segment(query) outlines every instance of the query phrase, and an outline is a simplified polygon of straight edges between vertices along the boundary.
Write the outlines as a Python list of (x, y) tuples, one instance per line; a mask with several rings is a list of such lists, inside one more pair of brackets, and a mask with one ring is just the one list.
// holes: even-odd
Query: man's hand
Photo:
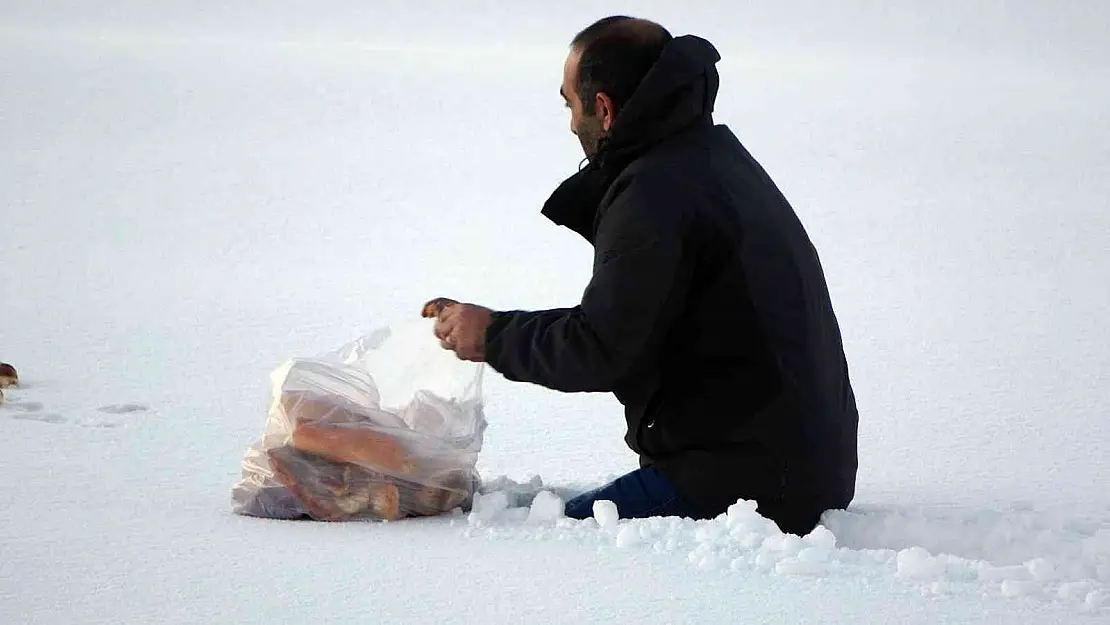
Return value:
[(425, 305), (424, 310), (428, 311), (431, 306), (438, 310), (437, 318), (434, 328), (434, 334), (440, 341), (442, 348), (453, 350), (459, 359), (477, 362), (484, 362), (486, 331), (491, 322), (491, 310), (477, 305), (457, 302), (446, 298), (438, 298)]

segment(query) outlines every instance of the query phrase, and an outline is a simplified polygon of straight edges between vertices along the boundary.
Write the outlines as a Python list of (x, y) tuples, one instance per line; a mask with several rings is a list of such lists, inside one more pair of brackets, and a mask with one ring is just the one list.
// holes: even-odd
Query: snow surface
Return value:
[(234, 2), (211, 6), (132, 1), (5, 3), (0, 14), (0, 359), (17, 365), (25, 382), (0, 407), (0, 432), (9, 443), (0, 460), (0, 623), (548, 622), (835, 623), (1110, 623), (1110, 314), (1110, 68), (1110, 11), (1100, 2), (933, 3), (785, 2), (755, 6), (718, 2), (617, 2), (603, 10), (638, 14), (711, 39), (724, 55), (717, 119), (731, 125), (791, 199), (820, 250), (844, 333), (861, 412), (861, 465), (856, 502), (806, 538), (781, 535), (742, 501), (719, 519), (616, 521), (603, 504), (599, 521), (562, 519), (559, 502), (634, 467), (616, 402), (604, 395), (562, 395), (485, 376), (489, 428), (482, 456), (483, 492), (471, 513), (386, 524), (285, 523), (233, 516), (228, 499), (243, 453), (264, 427), (269, 371), (291, 356), (325, 352), (378, 327), (406, 323), (426, 299), (443, 294), (504, 308), (560, 306), (577, 301), (591, 266), (587, 245), (539, 216), (542, 201), (582, 158), (556, 90), (568, 38), (601, 14), (595, 3), (353, 3)]

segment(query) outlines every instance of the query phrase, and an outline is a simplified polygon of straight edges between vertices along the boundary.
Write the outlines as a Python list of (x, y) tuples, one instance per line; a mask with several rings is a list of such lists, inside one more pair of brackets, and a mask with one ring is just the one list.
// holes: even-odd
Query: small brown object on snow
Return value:
[(438, 317), (447, 306), (458, 304), (458, 302), (449, 298), (440, 297), (429, 301), (423, 307), (421, 313), (422, 317), (427, 318), (431, 318)]
[(0, 363), (0, 388), (5, 388), (18, 385), (18, 376), (14, 367), (7, 363)]

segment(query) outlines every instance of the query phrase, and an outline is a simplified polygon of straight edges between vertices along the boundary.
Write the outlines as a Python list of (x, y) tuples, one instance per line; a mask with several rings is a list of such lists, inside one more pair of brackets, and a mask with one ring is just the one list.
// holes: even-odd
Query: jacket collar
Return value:
[(601, 168), (593, 163), (565, 180), (558, 186), (545, 203), (541, 213), (555, 224), (566, 227), (582, 236), (592, 245), (596, 234), (596, 220), (599, 206), (611, 183), (610, 179)]

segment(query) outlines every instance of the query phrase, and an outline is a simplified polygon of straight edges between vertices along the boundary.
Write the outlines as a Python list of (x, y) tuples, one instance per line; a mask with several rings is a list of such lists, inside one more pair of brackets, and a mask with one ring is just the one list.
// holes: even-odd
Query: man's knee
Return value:
[(593, 512), (593, 504), (596, 500), (594, 496), (596, 489), (582, 494), (568, 500), (565, 505), (565, 516), (572, 519), (583, 520), (592, 516)]
[(619, 518), (643, 518), (655, 516), (677, 516), (693, 518), (705, 518), (681, 497), (673, 485), (654, 467), (646, 467), (631, 472), (605, 485), (571, 499), (565, 506), (565, 514), (568, 518), (581, 519), (590, 518), (593, 514), (593, 506), (596, 501), (603, 500), (611, 501), (617, 508)]

